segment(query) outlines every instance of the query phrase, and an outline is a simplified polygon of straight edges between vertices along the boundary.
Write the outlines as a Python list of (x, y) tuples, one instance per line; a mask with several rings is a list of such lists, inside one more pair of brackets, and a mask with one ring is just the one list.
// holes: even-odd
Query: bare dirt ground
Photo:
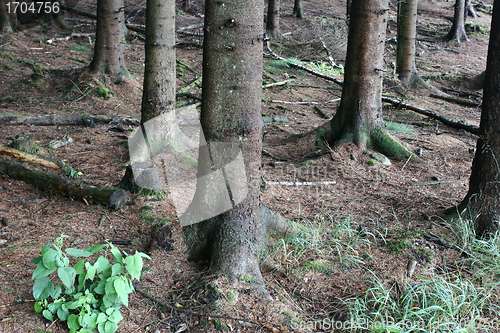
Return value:
[[(441, 226), (443, 210), (457, 204), (466, 194), (476, 136), (462, 130), (455, 130), (415, 112), (384, 106), (385, 121), (406, 125), (390, 132), (421, 157), (408, 161), (392, 161), (392, 165), (371, 164), (370, 152), (362, 152), (352, 145), (342, 146), (321, 157), (304, 157), (302, 148), (291, 145), (278, 147), (279, 140), (293, 134), (308, 132), (327, 122), (314, 107), (318, 106), (328, 115), (334, 114), (341, 92), (340, 86), (301, 71), (281, 65), (266, 56), (264, 84), (291, 80), (287, 84), (264, 89), (263, 116), (286, 116), (288, 121), (266, 123), (264, 148), (273, 155), (287, 157), (285, 162), (263, 155), (264, 182), (261, 199), (265, 205), (293, 221), (315, 228), (349, 225), (349, 230), (377, 230), (386, 239), (370, 238), (360, 255), (373, 273), (389, 280), (405, 275), (408, 259), (418, 258), (416, 274), (426, 275), (430, 268), (444, 261), (453, 262), (459, 257), (456, 251), (432, 245), (423, 238), (422, 234), (450, 235)], [(123, 241), (120, 248), (127, 252), (148, 251), (151, 243), (151, 229), (157, 222), (165, 221), (172, 227), (170, 250), (153, 248), (140, 284), (142, 288), (169, 307), (162, 306), (138, 293), (132, 295), (129, 308), (123, 308), (118, 332), (208, 332), (217, 330), (217, 318), (207, 313), (207, 300), (201, 290), (193, 287), (207, 269), (205, 265), (186, 261), (182, 232), (171, 200), (153, 195), (135, 195), (129, 204), (119, 211), (62, 197), (0, 174), (0, 216), (6, 223), (0, 227), (0, 332), (67, 332), (66, 324), (48, 322), (33, 310), (31, 274), (36, 266), (29, 261), (38, 255), (42, 246), (64, 233), (69, 236), (65, 245), (82, 249), (109, 240)], [(112, 92), (107, 100), (98, 93), (100, 84), (78, 75), (91, 59), (95, 22), (87, 18), (66, 13), (66, 18), (76, 36), (52, 26), (26, 25), (19, 33), (0, 36), (0, 115), (86, 114), (91, 115), (140, 115), (144, 55), (144, 44), (139, 35), (125, 43), (126, 62), (134, 79), (122, 85), (106, 85)], [(297, 244), (283, 242), (277, 246), (274, 256), (283, 266), (283, 272), (269, 271), (263, 274), (276, 304), (265, 306), (242, 298), (228, 315), (242, 320), (221, 319), (237, 332), (285, 332), (294, 330), (283, 308), (302, 319), (343, 318), (339, 300), (360, 295), (366, 288), (367, 272), (361, 267), (341, 257), (350, 253), (313, 253), (313, 245), (299, 256)], [(102, 186), (115, 186), (122, 177), (129, 158), (126, 142), (132, 126), (111, 124), (91, 128), (80, 126), (22, 126), (0, 125), (0, 145), (10, 145), (9, 137), (31, 134), (42, 149), (41, 155), (62, 159), (82, 174), (81, 179)], [(418, 71), (436, 87), (470, 92), (460, 98), (481, 101), (481, 90), (468, 90), (468, 81), (485, 69), (489, 35), (476, 31), (468, 33), (469, 42), (441, 42), (435, 38), (445, 35), (451, 26), (452, 2), (425, 1), (419, 4), (417, 56)], [(285, 38), (271, 41), (274, 51), (285, 57), (319, 65), (328, 62), (322, 39), (338, 65), (343, 63), (346, 49), (345, 4), (337, 1), (304, 1), (305, 20), (291, 16), (293, 1), (282, 2), (281, 29)], [(392, 6), (388, 28), (384, 94), (462, 122), (479, 125), (480, 107), (466, 107), (431, 97), (428, 90), (406, 91), (394, 75), (396, 11)], [(185, 66), (178, 66), (178, 88), (184, 87), (201, 76), (201, 48), (180, 45), (176, 54)], [(177, 14), (177, 28), (203, 22), (203, 2), (195, 1), (191, 12)], [(143, 24), (145, 3), (126, 1), (130, 23)], [(49, 141), (69, 135), (74, 143), (54, 150), (47, 149)], [(491, 15), (480, 11), (481, 18), (471, 19), (472, 24), (489, 30)], [(312, 269), (309, 264), (337, 256), (328, 269)], [(315, 186), (288, 186), (283, 181), (317, 182), (336, 181)], [(402, 239), (410, 246), (394, 251), (386, 244)], [(179, 41), (200, 42), (200, 36), (178, 33)], [(33, 61), (44, 69), (39, 75), (34, 73)], [(201, 88), (197, 85), (188, 91), (201, 96)], [(424, 259), (415, 254), (423, 252), (431, 254)], [(95, 8), (89, 4), (83, 10), (91, 11)]]

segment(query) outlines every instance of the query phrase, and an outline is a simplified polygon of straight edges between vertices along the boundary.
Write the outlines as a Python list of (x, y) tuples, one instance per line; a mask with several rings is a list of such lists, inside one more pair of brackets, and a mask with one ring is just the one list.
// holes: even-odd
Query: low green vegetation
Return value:
[(388, 130), (400, 133), (414, 134), (414, 129), (410, 126), (406, 124), (397, 122), (393, 122), (387, 121), (386, 124)]
[[(151, 259), (145, 254), (140, 252), (130, 255), (123, 253), (112, 244), (108, 243), (82, 250), (74, 248), (63, 248), (63, 242), (67, 235), (62, 235), (52, 243), (45, 244), (40, 253), (42, 255), (32, 260), (37, 266), (32, 275), (33, 284), (33, 295), (36, 302), (34, 306), (37, 313), (41, 313), (48, 320), (53, 321), (57, 319), (67, 323), (70, 332), (90, 333), (96, 330), (100, 333), (112, 333), (116, 331), (119, 323), (123, 318), (120, 309), (122, 305), (128, 306), (128, 298), (130, 293), (134, 291), (132, 280), (140, 280), (143, 264), (143, 258)], [(72, 258), (87, 258), (103, 251), (105, 252), (92, 262), (82, 259), (71, 265)], [(108, 257), (112, 257), (113, 261), (109, 261)]]

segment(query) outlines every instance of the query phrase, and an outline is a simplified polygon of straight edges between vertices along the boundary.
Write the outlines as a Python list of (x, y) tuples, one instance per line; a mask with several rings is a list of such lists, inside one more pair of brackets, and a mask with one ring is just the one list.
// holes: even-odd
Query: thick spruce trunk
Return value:
[(464, 218), (470, 218), (474, 219), (477, 234), (481, 236), (493, 233), (499, 229), (500, 217), (500, 134), (499, 130), (500, 126), (500, 9), (500, 0), (495, 0), (494, 4), (485, 78), (481, 119), (476, 153), (473, 162), (469, 190), (466, 196), (460, 205), (458, 213)]
[(383, 57), (388, 6), (386, 0), (352, 0), (350, 12), (350, 22), (359, 22), (359, 24), (349, 24), (349, 30), (344, 79), (341, 101), (337, 111), (331, 122), (331, 128), (327, 137), (328, 141), (332, 144), (337, 144), (345, 142), (355, 142), (361, 149), (372, 148), (397, 159), (404, 159), (411, 155), (409, 151), (399, 142), (387, 133), (382, 116), (382, 85)]
[(97, 26), (93, 60), (90, 65), (90, 70), (95, 73), (100, 74), (107, 74), (115, 83), (121, 81), (125, 78), (130, 76), (125, 64), (123, 53), (122, 39), (124, 26), (124, 7), (123, 0), (97, 0)]
[[(263, 17), (263, 0), (238, 0), (234, 1), (206, 0), (203, 63), (203, 91), (201, 117), (201, 123), (207, 146), (201, 147), (198, 168), (198, 182), (195, 197), (187, 211), (180, 219), (185, 226), (190, 259), (197, 260), (208, 259), (215, 274), (226, 277), (234, 289), (249, 288), (265, 299), (269, 299), (269, 294), (265, 288), (259, 265), (266, 246), (266, 235), (268, 218), (263, 216), (259, 202), (261, 167), (262, 133), (261, 100), (262, 87)], [(209, 210), (221, 213), (196, 224)], [(220, 200), (224, 197), (229, 198), (224, 203)]]

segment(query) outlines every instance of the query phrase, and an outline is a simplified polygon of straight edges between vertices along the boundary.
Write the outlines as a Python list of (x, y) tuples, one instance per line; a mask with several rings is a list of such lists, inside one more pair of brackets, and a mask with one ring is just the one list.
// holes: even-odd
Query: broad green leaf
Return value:
[(59, 277), (61, 281), (68, 290), (73, 290), (74, 288), (74, 284), (76, 276), (76, 271), (74, 268), (70, 267), (61, 267), (59, 268), (58, 269), (58, 277)]
[(78, 318), (79, 316), (75, 314), (71, 314), (68, 316), (67, 323), (68, 327), (70, 330), (74, 330), (77, 331), (80, 327), (79, 323), (78, 322)]
[(93, 252), (82, 250), (74, 248), (68, 248), (64, 251), (69, 255), (77, 257), (88, 257), (93, 254)]
[(42, 256), (38, 256), (40, 257), (37, 257), (31, 260), (31, 262), (37, 264), (42, 261)]
[(109, 278), (107, 279), (105, 287), (105, 291), (106, 295), (108, 295), (112, 294), (116, 292), (114, 288), (114, 282), (116, 279), (114, 276), (113, 278)]
[(107, 315), (105, 313), (101, 312), (100, 312), (98, 316), (96, 321), (98, 324), (103, 323), (105, 323), (107, 320)]
[(56, 268), (52, 269), (47, 269), (43, 263), (43, 262), (40, 261), (34, 271), (32, 275), (32, 280), (36, 280), (36, 279), (48, 276), (50, 274), (56, 270)]
[(113, 314), (115, 310), (114, 308), (109, 308), (105, 311), (108, 316)]
[(96, 253), (100, 251), (101, 251), (104, 246), (107, 246), (107, 244), (102, 244), (100, 245), (99, 245), (92, 247), (86, 249), (85, 251), (92, 252), (92, 253)]
[(41, 300), (47, 298), (52, 295), (52, 294), (54, 290), (54, 286), (52, 282), (49, 277), (43, 277), (36, 280), (33, 286), (33, 295), (36, 301), (37, 300)]
[(97, 260), (96, 262), (97, 266), (97, 273), (101, 273), (102, 272), (107, 268), (108, 268), (109, 264), (109, 260), (105, 257), (104, 256), (100, 256)]
[(133, 279), (139, 280), (143, 266), (142, 255), (141, 257), (140, 253), (136, 253), (135, 255), (129, 256), (125, 258), (126, 268), (129, 273)]
[(73, 268), (74, 268), (77, 274), (79, 274), (79, 275), (84, 273), (85, 265), (85, 263), (84, 259), (81, 259), (75, 264)]
[(120, 299), (123, 304), (127, 307), (128, 307), (129, 303), (128, 304), (128, 299), (129, 293), (122, 293), (124, 294), (120, 294)]
[(112, 272), (111, 276), (115, 276), (120, 274), (124, 272), (124, 268), (122, 264), (121, 263), (117, 263), (112, 266)]
[(106, 282), (104, 281), (102, 281), (95, 287), (94, 292), (98, 294), (102, 294), (101, 295), (105, 293), (105, 288)]
[(38, 313), (42, 312), (43, 311), (43, 307), (40, 302), (35, 302), (34, 307), (35, 311)]
[(62, 307), (61, 308), (57, 310), (57, 315), (60, 320), (64, 322), (65, 321), (67, 320), (69, 315), (69, 311), (65, 310), (64, 311)]
[(123, 317), (120, 312), (119, 309), (115, 309), (112, 314), (108, 316), (108, 320), (115, 323), (119, 323), (123, 318)]
[(113, 253), (114, 260), (118, 263), (123, 263), (123, 260), (122, 255), (119, 249), (118, 249), (114, 246), (112, 246), (111, 249), (112, 255)]
[(51, 312), (48, 310), (43, 310), (42, 315), (48, 320), (53, 321), (53, 317), (52, 312)]
[(42, 256), (52, 247), (53, 243), (48, 243), (44, 245), (41, 250), (41, 254)]
[(126, 283), (123, 279), (122, 277), (118, 277), (114, 282), (114, 288), (116, 293), (122, 297), (123, 296), (122, 294), (126, 291), (124, 290), (129, 289), (125, 287), (128, 287)]
[(96, 266), (91, 264), (92, 263), (86, 262), (85, 265), (87, 271), (86, 278), (86, 279), (93, 280), (95, 280), (94, 279), (96, 272)]
[(113, 322), (109, 321), (108, 320), (105, 324), (105, 333), (114, 333), (117, 329), (117, 324)]
[(53, 249), (50, 249), (43, 255), (42, 260), (42, 261), (44, 265), (47, 269), (53, 269), (53, 270), (57, 268), (56, 260), (58, 256), (58, 251), (57, 251)]
[(95, 313), (88, 313), (83, 316), (84, 317), (80, 316), (80, 320), (79, 323), (81, 327), (89, 329), (95, 329), (97, 325), (97, 314)]
[(63, 290), (62, 285), (57, 285), (54, 290), (51, 296), (52, 296), (53, 299), (58, 299), (60, 296)]

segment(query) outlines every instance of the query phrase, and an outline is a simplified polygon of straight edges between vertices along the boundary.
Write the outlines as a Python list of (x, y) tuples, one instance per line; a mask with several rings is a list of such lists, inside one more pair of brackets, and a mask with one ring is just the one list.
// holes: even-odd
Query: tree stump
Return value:
[(118, 187), (122, 188), (132, 193), (138, 193), (140, 188), (146, 188), (154, 190), (160, 190), (164, 189), (164, 181), (160, 177), (161, 173), (159, 168), (155, 165), (149, 162), (137, 162), (127, 166), (126, 171), (124, 176), (118, 185)]

